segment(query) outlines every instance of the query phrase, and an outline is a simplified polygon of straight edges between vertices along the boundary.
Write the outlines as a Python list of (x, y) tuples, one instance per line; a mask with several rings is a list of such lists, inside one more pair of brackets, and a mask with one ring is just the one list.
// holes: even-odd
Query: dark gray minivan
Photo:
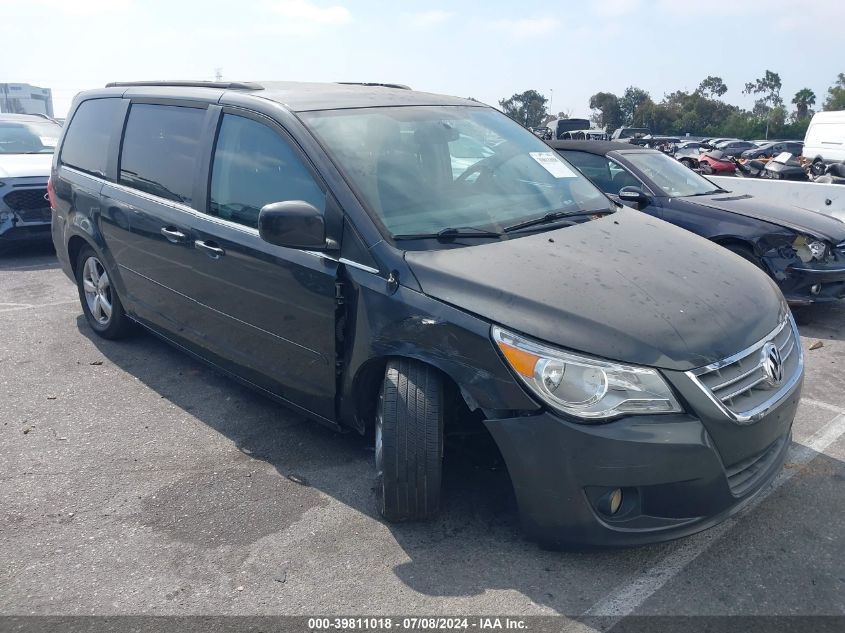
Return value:
[(505, 458), (525, 529), (544, 544), (630, 545), (679, 537), (716, 524), (745, 505), (782, 468), (803, 379), (803, 355), (795, 324), (776, 285), (754, 266), (707, 240), (609, 200), (542, 141), (494, 109), (472, 101), (379, 85), (179, 82), (115, 84), (77, 96), (54, 158), (49, 190), (53, 212), (52, 234), (63, 269), (76, 285), (89, 326), (105, 338), (119, 338), (134, 322), (256, 389), (333, 427), (374, 434), (380, 512), (389, 520), (427, 519), (438, 511), (444, 438), (470, 419), (483, 421)]

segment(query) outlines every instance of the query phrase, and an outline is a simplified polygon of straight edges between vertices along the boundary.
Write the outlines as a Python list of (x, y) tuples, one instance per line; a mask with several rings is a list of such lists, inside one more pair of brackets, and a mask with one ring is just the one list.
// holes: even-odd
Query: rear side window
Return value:
[(130, 109), (121, 151), (119, 181), (125, 185), (167, 199), (187, 204), (191, 204), (194, 177), (196, 169), (199, 142), (205, 111), (197, 108), (163, 105), (133, 104)]
[(70, 122), (62, 145), (61, 160), (63, 164), (100, 177), (106, 177), (109, 146), (112, 138), (119, 128), (119, 119), (121, 108), (121, 99), (114, 98), (88, 100), (81, 103)]
[(214, 153), (208, 211), (211, 215), (256, 228), (260, 210), (264, 205), (274, 202), (301, 200), (309, 203), (324, 211), (325, 194), (289, 143), (274, 130), (254, 120), (239, 116), (224, 114)]
[(619, 188), (614, 189), (613, 182), (614, 173), (611, 172), (610, 163), (604, 156), (601, 156), (579, 151), (562, 151), (561, 154), (583, 174), (605, 193), (617, 193)]

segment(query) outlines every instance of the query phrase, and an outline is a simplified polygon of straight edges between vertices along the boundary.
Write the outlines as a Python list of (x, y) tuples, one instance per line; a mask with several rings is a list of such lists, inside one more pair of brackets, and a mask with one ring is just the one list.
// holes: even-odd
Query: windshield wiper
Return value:
[(593, 215), (607, 213), (613, 213), (613, 209), (608, 209), (584, 211), (553, 211), (539, 217), (530, 219), (506, 227), (502, 230), (507, 233), (526, 228), (539, 225), (552, 223), (558, 220), (566, 218), (587, 215)]
[(729, 191), (721, 188), (718, 188), (713, 190), (692, 194), (690, 195), (695, 196), (710, 195), (722, 193), (729, 193)]
[(393, 240), (430, 239), (432, 238), (441, 240), (450, 239), (458, 237), (476, 237), (480, 238), (493, 237), (500, 237), (503, 233), (482, 229), (475, 227), (449, 227), (433, 233), (403, 234), (394, 236)]

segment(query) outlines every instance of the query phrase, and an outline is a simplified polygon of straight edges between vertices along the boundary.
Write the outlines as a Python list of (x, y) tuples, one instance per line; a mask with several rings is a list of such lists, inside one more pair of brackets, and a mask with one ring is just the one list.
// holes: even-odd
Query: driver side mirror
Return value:
[(617, 196), (624, 202), (632, 202), (644, 206), (651, 202), (651, 198), (646, 194), (644, 190), (638, 187), (632, 186), (628, 186), (621, 188)]
[(258, 219), (258, 228), (260, 237), (268, 243), (283, 247), (307, 250), (322, 251), (327, 249), (325, 225), (323, 214), (315, 207), (309, 203), (300, 200), (269, 203), (261, 208)]

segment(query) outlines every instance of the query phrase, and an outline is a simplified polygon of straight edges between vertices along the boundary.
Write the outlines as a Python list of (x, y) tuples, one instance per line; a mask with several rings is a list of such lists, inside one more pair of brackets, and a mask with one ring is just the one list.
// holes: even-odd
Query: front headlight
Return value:
[(805, 235), (798, 235), (792, 245), (796, 252), (799, 258), (804, 263), (808, 263), (814, 260), (819, 261), (824, 261), (827, 257), (829, 253), (828, 244), (821, 240)]
[(494, 326), (492, 330), (493, 339), (512, 369), (530, 390), (549, 406), (563, 413), (590, 421), (597, 421), (625, 415), (681, 412), (682, 409), (662, 376), (654, 369), (620, 364), (579, 355), (549, 347)]

